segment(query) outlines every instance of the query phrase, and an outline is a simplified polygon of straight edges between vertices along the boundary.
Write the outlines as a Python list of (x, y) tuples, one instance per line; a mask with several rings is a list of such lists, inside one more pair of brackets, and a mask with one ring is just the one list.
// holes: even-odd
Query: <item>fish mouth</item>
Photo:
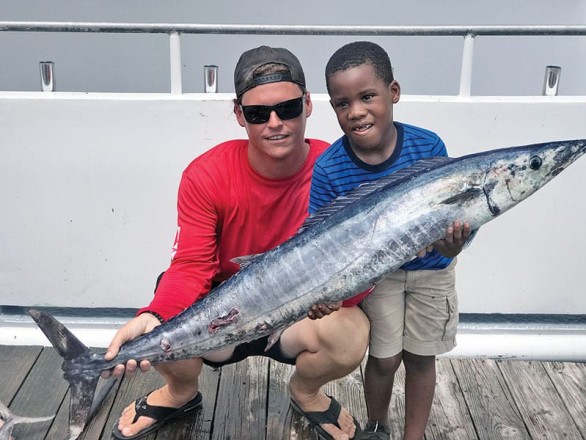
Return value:
[(553, 177), (557, 176), (559, 174), (566, 169), (565, 168), (564, 166), (560, 166), (551, 171), (551, 176)]
[(568, 148), (558, 152), (554, 158), (556, 166), (552, 167), (550, 174), (553, 178), (559, 174), (563, 171), (571, 164), (586, 153), (586, 142), (582, 142), (582, 143), (574, 146), (574, 148)]

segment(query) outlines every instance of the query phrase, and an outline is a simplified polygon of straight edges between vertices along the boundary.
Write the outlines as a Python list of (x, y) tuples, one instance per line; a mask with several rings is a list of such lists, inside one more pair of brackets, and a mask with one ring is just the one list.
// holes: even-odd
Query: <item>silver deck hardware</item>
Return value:
[(545, 96), (557, 96), (558, 94), (559, 83), (561, 72), (561, 67), (557, 66), (546, 66), (543, 90), (542, 94)]
[(218, 79), (217, 81), (218, 66), (214, 65), (204, 65), (204, 93), (218, 93)]
[(48, 61), (43, 61), (39, 63), (40, 68), (41, 84), (41, 90), (44, 92), (51, 92), (55, 91), (54, 66), (54, 62)]

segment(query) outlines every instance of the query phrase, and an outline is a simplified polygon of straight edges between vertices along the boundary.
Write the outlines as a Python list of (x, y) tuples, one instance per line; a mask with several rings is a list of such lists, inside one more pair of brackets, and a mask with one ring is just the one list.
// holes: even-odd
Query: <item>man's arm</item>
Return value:
[[(166, 320), (178, 314), (210, 290), (211, 280), (217, 266), (215, 258), (217, 244), (215, 233), (217, 218), (213, 205), (205, 190), (184, 173), (179, 189), (178, 202), (178, 231), (175, 241), (173, 258), (170, 266), (163, 276), (155, 293), (155, 297), (148, 306), (140, 309), (136, 317), (129, 321), (116, 333), (109, 346), (105, 355), (106, 360), (113, 360), (123, 344), (151, 331), (161, 323), (159, 316)], [(130, 360), (125, 365), (119, 364), (110, 372), (104, 372), (103, 377), (113, 376), (118, 377), (125, 373), (134, 373), (138, 365), (135, 360)], [(141, 371), (147, 371), (151, 366), (147, 360), (140, 363)]]
[(173, 251), (171, 264), (161, 279), (153, 299), (148, 306), (139, 310), (139, 314), (146, 312), (153, 312), (161, 316), (165, 321), (185, 310), (196, 301), (207, 294), (211, 289), (212, 278), (216, 272), (218, 264), (217, 259), (217, 240), (216, 231), (218, 218), (213, 198), (213, 194), (209, 189), (205, 179), (201, 175), (193, 177), (195, 173), (188, 174), (184, 173), (179, 189), (177, 206), (178, 210), (178, 226)]

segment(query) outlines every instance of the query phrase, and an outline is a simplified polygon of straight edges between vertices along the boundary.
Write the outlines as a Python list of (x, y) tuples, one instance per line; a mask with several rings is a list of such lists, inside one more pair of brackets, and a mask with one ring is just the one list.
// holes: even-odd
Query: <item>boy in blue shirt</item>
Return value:
[[(453, 350), (458, 320), (457, 301), (455, 287), (455, 258), (470, 235), (470, 226), (456, 219), (444, 238), (378, 283), (372, 293), (362, 301), (362, 305), (371, 322), (369, 354), (365, 372), (365, 389), (369, 421), (360, 439), (390, 439), (390, 431), (388, 414), (395, 372), (403, 361), (405, 367), (405, 426), (404, 439), (422, 440), (430, 413), (435, 387), (435, 356)], [(370, 42), (354, 42), (341, 47), (331, 57), (326, 67), (326, 82), (331, 103), (344, 134), (319, 157), (314, 167), (310, 197), (311, 214), (361, 184), (385, 176), (425, 158), (448, 155), (444, 143), (435, 133), (421, 128), (393, 121), (393, 105), (400, 100), (400, 85), (394, 78), (389, 55), (379, 46)]]

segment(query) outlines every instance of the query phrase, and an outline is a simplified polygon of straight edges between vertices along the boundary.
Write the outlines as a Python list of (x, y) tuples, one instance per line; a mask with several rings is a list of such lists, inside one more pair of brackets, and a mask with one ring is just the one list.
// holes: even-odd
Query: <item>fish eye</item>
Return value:
[(542, 161), (540, 157), (538, 156), (532, 156), (529, 161), (529, 165), (532, 170), (538, 170), (541, 166), (542, 165)]

